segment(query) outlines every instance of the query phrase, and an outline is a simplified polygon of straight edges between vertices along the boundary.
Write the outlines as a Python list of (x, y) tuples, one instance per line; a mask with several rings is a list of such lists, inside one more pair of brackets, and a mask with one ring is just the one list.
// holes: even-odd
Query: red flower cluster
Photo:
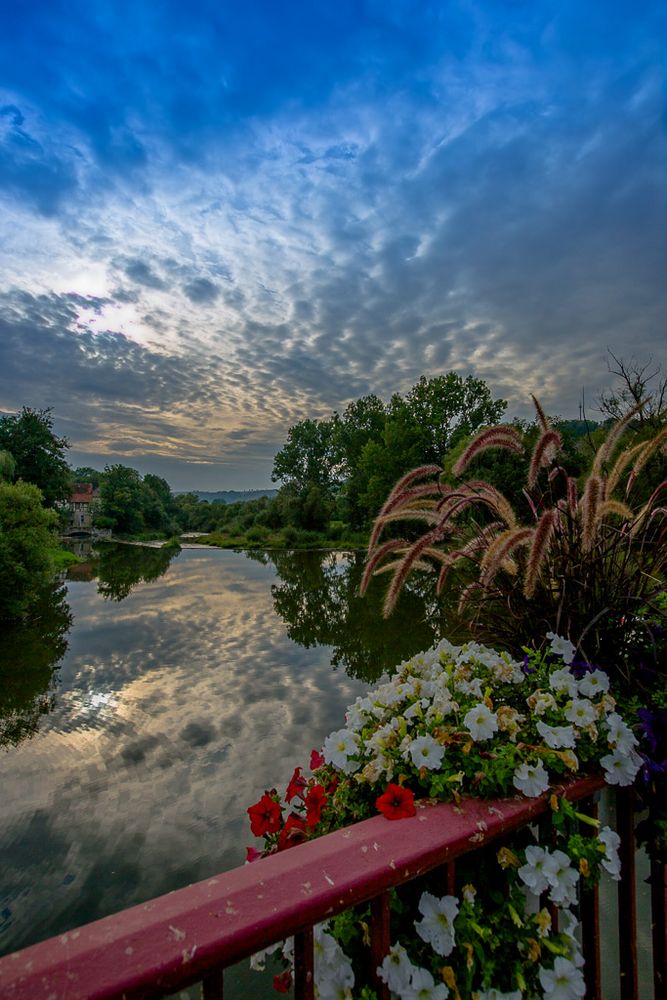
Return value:
[[(313, 777), (307, 779), (302, 776), (302, 767), (296, 767), (286, 789), (285, 800), (289, 803), (297, 800), (284, 822), (278, 794), (275, 789), (265, 793), (256, 804), (248, 808), (252, 833), (256, 836), (267, 837), (278, 834), (265, 849), (264, 854), (286, 849), (307, 840), (320, 822), (322, 815), (337, 785), (335, 775), (326, 788)], [(310, 759), (311, 770), (315, 771), (325, 764), (324, 758), (317, 750), (313, 750)], [(247, 848), (247, 861), (253, 861), (262, 854), (253, 848)]]
[(414, 793), (408, 789), (396, 784), (390, 783), (383, 794), (376, 801), (376, 807), (388, 820), (395, 820), (410, 817), (416, 815), (416, 809), (414, 803)]

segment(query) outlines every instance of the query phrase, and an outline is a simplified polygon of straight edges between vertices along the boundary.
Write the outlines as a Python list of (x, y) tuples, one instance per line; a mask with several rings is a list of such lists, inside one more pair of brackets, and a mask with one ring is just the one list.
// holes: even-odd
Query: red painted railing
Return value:
[[(295, 995), (300, 1000), (313, 997), (312, 926), (358, 903), (372, 901), (370, 967), (376, 968), (389, 946), (389, 889), (443, 866), (443, 889), (453, 890), (455, 860), (526, 825), (548, 809), (548, 796), (535, 799), (520, 798), (498, 801), (466, 800), (460, 808), (445, 804), (420, 806), (415, 817), (390, 823), (380, 816), (166, 895), (0, 959), (0, 997), (7, 1000), (89, 1000), (114, 997), (137, 998), (161, 997), (201, 980), (206, 1000), (223, 998), (223, 969), (277, 941), (295, 935), (296, 974)], [(620, 911), (622, 1000), (637, 1000), (636, 948), (629, 937), (634, 911), (634, 890), (626, 876), (619, 884), (624, 895)], [(600, 997), (597, 898), (582, 901), (588, 998)], [(654, 954), (656, 997), (665, 996), (665, 879), (653, 887), (654, 904), (662, 911), (662, 921), (654, 919)], [(599, 778), (582, 778), (561, 790), (571, 801), (590, 799), (604, 784)], [(626, 822), (621, 858), (627, 867), (635, 856), (631, 825)], [(628, 795), (619, 818), (632, 814)], [(390, 996), (380, 981), (376, 989), (381, 1000)]]

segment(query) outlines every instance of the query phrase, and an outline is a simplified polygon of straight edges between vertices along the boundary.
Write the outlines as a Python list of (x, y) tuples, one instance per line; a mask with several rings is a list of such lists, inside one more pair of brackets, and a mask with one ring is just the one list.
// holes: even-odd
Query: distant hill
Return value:
[(200, 500), (212, 503), (220, 502), (229, 504), (232, 503), (258, 499), (265, 496), (271, 498), (279, 492), (275, 489), (266, 489), (268, 490), (224, 491), (202, 491), (198, 490), (178, 491), (182, 493), (194, 494)]

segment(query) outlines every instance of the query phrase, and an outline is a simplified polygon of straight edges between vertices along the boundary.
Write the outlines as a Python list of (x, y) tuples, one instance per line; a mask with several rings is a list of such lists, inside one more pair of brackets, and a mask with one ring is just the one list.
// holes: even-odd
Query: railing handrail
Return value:
[[(549, 794), (531, 800), (521, 797), (499, 800), (466, 799), (460, 804), (419, 804), (416, 817), (393, 822), (378, 816), (101, 919), (0, 959), (0, 996), (5, 1000), (101, 1000), (112, 997), (143, 998), (164, 996), (205, 977), (211, 970), (228, 966), (261, 949), (448, 862), (522, 827), (549, 809)], [(587, 798), (605, 786), (601, 777), (584, 777), (554, 790), (572, 800)]]

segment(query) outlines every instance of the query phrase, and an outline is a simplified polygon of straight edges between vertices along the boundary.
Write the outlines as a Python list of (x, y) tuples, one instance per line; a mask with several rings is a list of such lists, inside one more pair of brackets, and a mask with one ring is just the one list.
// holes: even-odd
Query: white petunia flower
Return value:
[(531, 845), (525, 850), (526, 864), (518, 869), (518, 875), (533, 894), (539, 895), (552, 885), (556, 864), (547, 850), (537, 845)]
[(498, 723), (496, 715), (482, 702), (469, 711), (464, 718), (464, 724), (476, 742), (480, 742), (490, 739), (498, 729)]
[(514, 773), (513, 782), (513, 786), (528, 797), (537, 797), (547, 790), (549, 786), (549, 776), (541, 760), (534, 764), (524, 763), (519, 766)]
[(406, 720), (411, 720), (415, 718), (423, 718), (424, 710), (430, 704), (426, 698), (416, 700), (413, 704), (406, 709), (403, 715)]
[(425, 767), (430, 770), (435, 770), (439, 768), (444, 754), (444, 747), (440, 744), (430, 735), (424, 735), (412, 740), (409, 746), (408, 752), (414, 765), (418, 768)]
[(367, 722), (367, 714), (370, 710), (371, 706), (370, 699), (366, 698), (357, 698), (355, 702), (347, 708), (345, 719), (348, 729), (355, 732), (362, 729)]
[(609, 691), (610, 683), (608, 675), (603, 671), (596, 668), (593, 672), (586, 673), (578, 683), (578, 690), (580, 694), (590, 698)]
[(598, 834), (598, 838), (605, 848), (605, 858), (601, 861), (602, 866), (611, 876), (616, 881), (620, 880), (621, 874), (621, 864), (618, 851), (621, 842), (619, 835), (608, 827), (603, 827)]
[(606, 716), (605, 723), (608, 730), (608, 741), (617, 750), (623, 753), (627, 752), (636, 746), (638, 742), (634, 734), (621, 717), (621, 716), (614, 712)]
[(551, 887), (548, 899), (562, 906), (569, 906), (577, 903), (577, 891), (576, 887), (580, 877), (579, 871), (572, 867), (569, 856), (560, 850), (555, 850), (551, 856), (552, 867), (549, 872)]
[(358, 736), (348, 729), (341, 729), (328, 736), (324, 742), (323, 753), (326, 762), (349, 774), (359, 769), (360, 765), (358, 761), (350, 760), (350, 756), (358, 752)]
[(559, 910), (559, 930), (576, 943), (576, 936), (579, 925), (578, 919), (570, 909), (564, 908)]
[(321, 979), (315, 982), (315, 993), (318, 1000), (352, 1000), (352, 989), (355, 979), (352, 967), (341, 950), (342, 959), (335, 964), (329, 965), (323, 970)]
[(566, 693), (571, 697), (575, 697), (577, 693), (577, 680), (568, 668), (561, 668), (552, 672), (549, 677), (550, 688), (558, 693)]
[(402, 996), (404, 992), (409, 986), (411, 976), (415, 968), (403, 946), (398, 942), (390, 948), (381, 965), (377, 969), (377, 974), (389, 988), (392, 992)]
[(455, 690), (464, 695), (480, 698), (483, 696), (482, 684), (480, 678), (474, 678), (467, 680), (464, 679), (454, 683)]
[(575, 734), (572, 726), (562, 727), (550, 726), (540, 720), (536, 725), (538, 732), (542, 737), (546, 744), (552, 749), (574, 748), (575, 744)]
[(586, 699), (575, 698), (567, 707), (564, 714), (566, 719), (581, 728), (587, 726), (596, 721), (596, 713), (594, 705)]
[(401, 1000), (445, 1000), (449, 995), (448, 987), (443, 983), (436, 984), (431, 973), (426, 969), (418, 967), (414, 968), (408, 988), (401, 995)]
[(578, 1000), (585, 996), (586, 989), (583, 975), (574, 963), (562, 957), (556, 957), (553, 969), (539, 968), (539, 979), (543, 989), (545, 1000)]
[(314, 927), (314, 941), (313, 945), (315, 972), (316, 974), (325, 967), (331, 965), (336, 964), (339, 958), (340, 947), (334, 937), (326, 928), (326, 924), (319, 924)]
[(637, 752), (632, 749), (628, 753), (623, 753), (618, 748), (611, 753), (600, 759), (600, 763), (604, 770), (605, 781), (610, 785), (628, 786), (632, 784), (642, 764), (642, 759)]
[(526, 699), (528, 705), (532, 713), (539, 716), (543, 715), (547, 711), (557, 707), (557, 703), (551, 692), (541, 691), (536, 691)]
[(551, 651), (554, 655), (559, 656), (563, 659), (565, 663), (569, 665), (575, 657), (576, 647), (568, 640), (558, 636), (553, 632), (548, 632), (545, 637), (550, 640)]
[(420, 937), (433, 948), (438, 955), (445, 957), (451, 953), (455, 944), (455, 938), (454, 921), (458, 913), (458, 900), (453, 896), (438, 898), (427, 892), (423, 892), (418, 907), (423, 916), (423, 920), (415, 923), (415, 927)]

